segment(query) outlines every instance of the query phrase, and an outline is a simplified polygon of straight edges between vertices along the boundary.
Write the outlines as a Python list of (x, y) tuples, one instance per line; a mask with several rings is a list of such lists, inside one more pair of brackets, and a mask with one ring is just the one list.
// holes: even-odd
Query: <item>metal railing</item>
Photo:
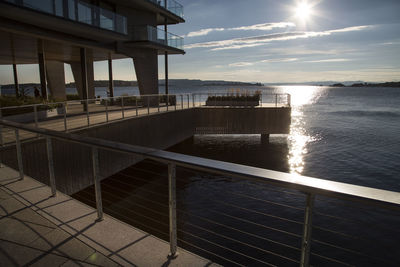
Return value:
[(193, 105), (208, 106), (214, 106), (237, 107), (257, 107), (255, 106), (264, 107), (291, 107), (291, 94), (267, 94), (263, 93), (255, 94), (252, 93), (248, 94), (242, 93), (238, 94), (226, 93), (207, 93), (209, 94), (201, 93), (192, 93), (192, 99)]
[(184, 41), (183, 37), (167, 32), (159, 28), (152, 26), (148, 25), (144, 25), (142, 26), (136, 26), (134, 27), (133, 36), (133, 40), (136, 41), (149, 41), (158, 43), (164, 45), (173, 47), (178, 49), (183, 50), (184, 42)]
[[(3, 118), (13, 122), (26, 123), (39, 127), (67, 132), (101, 124), (112, 122), (112, 121), (170, 111), (180, 110), (194, 107), (189, 94), (168, 95), (162, 94), (160, 95), (142, 95), (126, 96), (110, 97), (82, 100), (74, 100), (62, 102), (51, 102), (47, 103), (18, 106), (0, 107), (0, 119)], [(5, 143), (12, 143), (15, 141), (11, 132), (7, 132), (3, 134)], [(34, 138), (35, 135), (25, 133), (21, 138), (25, 139)]]
[[(345, 206), (354, 203), (358, 203), (364, 207), (375, 207), (380, 210), (394, 211), (399, 222), (400, 200), (400, 193), (372, 188), (302, 176), (225, 162), (190, 156), (149, 148), (118, 143), (110, 141), (38, 128), (4, 120), (0, 120), (0, 126), (14, 129), (16, 137), (16, 150), (20, 179), (24, 178), (21, 147), (19, 139), (19, 131), (26, 131), (43, 136), (47, 141), (48, 164), (52, 194), (56, 193), (56, 188), (52, 150), (52, 141), (56, 139), (79, 144), (92, 149), (93, 175), (95, 190), (95, 200), (99, 221), (103, 218), (102, 192), (100, 179), (98, 150), (102, 150), (118, 152), (130, 155), (139, 155), (143, 157), (168, 166), (168, 224), (171, 256), (176, 255), (177, 247), (177, 240), (184, 244), (218, 258), (231, 265), (247, 265), (234, 258), (219, 255), (210, 251), (212, 246), (224, 250), (227, 254), (251, 261), (255, 264), (274, 265), (268, 262), (265, 257), (260, 257), (259, 253), (277, 257), (290, 263), (295, 263), (304, 266), (310, 266), (310, 256), (320, 257), (332, 264), (349, 265), (341, 259), (334, 259), (311, 251), (311, 244), (317, 245), (322, 244), (332, 250), (349, 253), (355, 257), (388, 262), (387, 259), (377, 259), (370, 255), (346, 248), (346, 244), (333, 245), (326, 241), (313, 238), (313, 231), (324, 231), (328, 233), (353, 238), (351, 234), (342, 233), (334, 229), (329, 229), (314, 225), (314, 217), (324, 216), (332, 227), (331, 222), (335, 220), (352, 220), (331, 214), (326, 214), (316, 211), (316, 196), (333, 200), (343, 201)], [(236, 198), (241, 197), (263, 202), (265, 206), (275, 206), (280, 210), (285, 209), (294, 210), (298, 213), (303, 213), (303, 220), (286, 218), (229, 203), (229, 201), (217, 201), (222, 205), (226, 206), (222, 211), (214, 210), (211, 206), (206, 207), (208, 213), (212, 212), (225, 217), (230, 221), (235, 221), (235, 227), (214, 220), (190, 214), (195, 221), (212, 224), (215, 228), (210, 229), (198, 224), (187, 222), (186, 226), (194, 227), (194, 233), (185, 229), (177, 230), (177, 222), (176, 213), (188, 216), (187, 212), (176, 208), (176, 198), (177, 166), (186, 170), (204, 172), (249, 182), (255, 186), (265, 185), (270, 190), (278, 190), (277, 199), (266, 200), (250, 193), (233, 192), (227, 188), (223, 188), (224, 192)], [(241, 224), (248, 224), (253, 228), (262, 228), (290, 238), (301, 239), (301, 244), (299, 248), (281, 241), (271, 239), (272, 234), (265, 236), (240, 229)], [(257, 244), (241, 241), (232, 235), (219, 231), (215, 227), (228, 229), (233, 233), (250, 236), (258, 240)], [(238, 248), (229, 248), (214, 241), (214, 237), (222, 238), (241, 247), (246, 246), (249, 250), (248, 254), (238, 251)], [(290, 199), (305, 200), (304, 207), (296, 207), (285, 202), (282, 195)], [(192, 244), (178, 236), (178, 232), (202, 242), (203, 246)], [(248, 217), (238, 217), (229, 212), (233, 209), (241, 209), (252, 215)], [(135, 216), (143, 216), (155, 223), (162, 223), (159, 215), (155, 220), (136, 212)], [(282, 254), (281, 250), (274, 250), (276, 246), (291, 249), (287, 254)], [(358, 246), (365, 245), (365, 236), (356, 239)], [(280, 229), (283, 224), (293, 225), (287, 231)], [(264, 217), (261, 223), (253, 220), (255, 215)], [(378, 222), (372, 228), (386, 228)], [(294, 233), (294, 228), (301, 228), (301, 234)], [(201, 191), (198, 197), (208, 199), (207, 195), (201, 197)], [(207, 232), (206, 237), (201, 236), (201, 232)], [(398, 234), (399, 230), (389, 229)], [(291, 258), (297, 254), (298, 260)], [(396, 263), (389, 260), (389, 265)], [(151, 175), (161, 175), (156, 172)], [(144, 204), (142, 208), (149, 208)]]
[(8, 2), (23, 7), (42, 12), (73, 21), (82, 23), (99, 28), (117, 32), (123, 34), (127, 34), (127, 19), (126, 17), (115, 13), (109, 10), (90, 4), (85, 1), (75, 0), (60, 0), (38, 1), (2, 0), (2, 2)]
[(184, 14), (183, 5), (174, 0), (147, 0), (154, 3), (164, 8), (165, 8), (174, 14), (182, 18), (184, 17)]

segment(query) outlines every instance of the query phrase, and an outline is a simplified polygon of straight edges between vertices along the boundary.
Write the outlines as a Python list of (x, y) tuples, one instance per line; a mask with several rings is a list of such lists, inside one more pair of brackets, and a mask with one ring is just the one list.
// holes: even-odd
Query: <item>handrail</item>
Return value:
[(75, 134), (61, 132), (28, 126), (22, 124), (4, 120), (0, 120), (0, 125), (11, 128), (23, 130), (42, 135), (73, 142), (88, 146), (143, 156), (147, 158), (166, 163), (173, 163), (180, 166), (202, 171), (210, 172), (216, 174), (226, 175), (249, 180), (257, 182), (261, 182), (281, 187), (294, 189), (307, 194), (322, 195), (335, 198), (360, 201), (362, 202), (381, 206), (385, 208), (391, 208), (400, 209), (400, 192), (391, 191), (326, 180), (310, 177), (286, 173), (238, 164), (220, 161), (175, 153), (161, 150), (115, 142), (91, 137), (87, 137)]
[(176, 15), (182, 18), (183, 18), (184, 14), (183, 9), (183, 5), (174, 0), (147, 0), (157, 5), (166, 9)]
[(112, 99), (116, 99), (134, 97), (142, 98), (160, 96), (158, 97), (167, 96), (177, 96), (182, 94), (148, 94), (146, 95), (125, 95), (110, 97), (93, 98), (87, 99), (81, 99), (69, 100), (58, 102), (48, 102), (33, 104), (15, 106), (11, 106), (1, 107), (0, 105), (0, 110), (21, 108), (38, 106), (43, 105), (61, 105), (65, 103), (70, 104), (68, 103), (73, 103), (85, 101), (91, 101), (89, 102), (98, 101)]
[(157, 27), (149, 25), (138, 25), (133, 27), (133, 37), (134, 41), (150, 41), (158, 43), (164, 45), (173, 47), (178, 49), (183, 50), (184, 42), (184, 38), (175, 34), (165, 31)]
[[(37, 134), (39, 138), (45, 137), (46, 143), (52, 196), (56, 195), (56, 185), (54, 171), (52, 144), (53, 138), (80, 144), (91, 148), (93, 168), (93, 181), (95, 188), (97, 215), (98, 221), (103, 219), (102, 193), (101, 189), (99, 161), (99, 149), (114, 151), (130, 155), (135, 154), (168, 165), (169, 216), (169, 227), (170, 253), (171, 257), (176, 257), (177, 249), (177, 231), (182, 232), (198, 239), (225, 249), (234, 253), (259, 262), (268, 263), (229, 248), (220, 245), (212, 241), (177, 228), (176, 214), (183, 211), (176, 208), (176, 165), (195, 170), (237, 178), (259, 183), (297, 190), (306, 196), (306, 204), (304, 212), (304, 223), (297, 222), (303, 229), (300, 261), (258, 247), (246, 242), (241, 241), (226, 235), (222, 235), (198, 225), (190, 224), (192, 226), (242, 245), (295, 262), (299, 262), (301, 266), (309, 266), (310, 255), (318, 255), (310, 250), (311, 242), (317, 242), (311, 236), (312, 229), (323, 229), (313, 224), (314, 203), (317, 195), (327, 196), (333, 198), (355, 201), (388, 209), (400, 210), (400, 193), (391, 191), (324, 180), (316, 178), (297, 175), (231, 163), (191, 156), (144, 147), (126, 144), (68, 133), (33, 127), (0, 119), (0, 144), (3, 149), (2, 134), (3, 128), (10, 128), (15, 130), (17, 160), (20, 180), (24, 179), (24, 171), (22, 149), (18, 130), (28, 131)], [(290, 233), (281, 229), (270, 227), (224, 213), (223, 215), (241, 222), (262, 226), (270, 230), (288, 234)], [(284, 218), (262, 213), (267, 216), (278, 219), (288, 221)], [(228, 226), (231, 230), (240, 231), (246, 234), (250, 233)], [(271, 239), (270, 242), (286, 246), (289, 244), (279, 243)], [(206, 220), (210, 222), (220, 224), (216, 221)], [(218, 254), (211, 254), (221, 258)], [(336, 262), (335, 258), (329, 260)], [(300, 234), (294, 234), (299, 238)]]

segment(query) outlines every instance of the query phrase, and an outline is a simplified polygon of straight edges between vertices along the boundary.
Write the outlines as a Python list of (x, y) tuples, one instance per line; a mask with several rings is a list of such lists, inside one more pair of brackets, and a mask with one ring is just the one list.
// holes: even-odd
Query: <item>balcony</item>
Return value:
[(137, 26), (134, 28), (134, 32), (133, 37), (134, 41), (148, 41), (153, 42), (181, 50), (183, 50), (184, 40), (183, 42), (183, 37), (167, 32), (156, 27), (150, 26), (151, 25), (146, 25), (144, 26)]
[(167, 10), (180, 17), (183, 18), (184, 15), (183, 10), (183, 5), (174, 0), (147, 0), (149, 1), (159, 5), (160, 6), (165, 8), (165, 6)]
[(106, 9), (78, 0), (45, 0), (41, 1), (33, 0), (3, 0), (0, 2), (7, 2), (19, 6), (37, 11), (69, 20), (89, 25), (95, 27), (127, 35), (127, 18)]

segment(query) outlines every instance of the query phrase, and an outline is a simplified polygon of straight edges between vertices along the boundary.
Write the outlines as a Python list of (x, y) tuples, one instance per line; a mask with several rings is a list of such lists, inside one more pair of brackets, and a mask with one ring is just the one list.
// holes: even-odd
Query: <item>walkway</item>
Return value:
[(18, 173), (14, 170), (4, 166), (0, 171), (0, 262), (2, 266), (19, 266), (23, 265), (36, 266), (141, 266), (218, 266), (205, 259), (178, 248), (179, 256), (175, 259), (168, 259), (169, 247), (168, 243), (117, 220), (110, 216), (105, 215), (103, 221), (96, 222), (97, 214), (94, 209), (59, 192), (56, 197), (50, 197), (50, 188), (27, 176), (21, 181), (17, 179)]
[[(55, 109), (51, 112), (49, 112), (49, 118), (42, 120), (38, 119), (37, 126), (43, 128), (59, 131), (65, 131), (66, 128), (70, 132), (88, 127), (128, 118), (140, 116), (145, 116), (162, 112), (172, 111), (184, 109), (193, 108), (193, 102), (185, 103), (183, 106), (179, 104), (176, 106), (170, 106), (168, 107), (164, 105), (159, 107), (142, 107), (126, 106), (124, 108), (112, 106), (113, 107), (108, 107), (107, 113), (105, 107), (98, 102), (99, 103), (89, 105), (89, 115), (82, 110), (83, 105), (80, 104), (70, 103), (68, 107), (66, 121), (63, 115), (58, 115)], [(2, 134), (3, 142), (5, 145), (15, 143), (15, 134), (13, 130), (9, 129), (3, 129)], [(26, 132), (20, 132), (20, 139), (23, 140), (34, 138), (34, 134)], [(36, 124), (33, 122), (27, 124), (30, 125), (35, 126)]]

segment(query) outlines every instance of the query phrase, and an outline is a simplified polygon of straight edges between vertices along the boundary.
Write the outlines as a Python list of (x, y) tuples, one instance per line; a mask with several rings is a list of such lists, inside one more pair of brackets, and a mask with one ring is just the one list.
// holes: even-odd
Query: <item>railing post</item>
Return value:
[(166, 101), (167, 103), (166, 102), (167, 108), (167, 112), (169, 109), (169, 96), (167, 93), (167, 97)]
[[(0, 124), (0, 146), (2, 149), (3, 145), (3, 125)], [(0, 156), (0, 168), (4, 167)], [(0, 107), (0, 120), (2, 120), (2, 111)]]
[(181, 109), (185, 108), (182, 106), (184, 106), (183, 103), (183, 95), (181, 95)]
[(50, 137), (46, 137), (46, 143), (48, 162), (49, 173), (50, 185), (53, 198), (55, 195), (56, 197), (56, 187), (54, 170), (53, 151), (52, 146), (52, 142)]
[(307, 196), (305, 213), (304, 220), (303, 238), (302, 241), (301, 258), (300, 265), (301, 267), (305, 267), (309, 266), (309, 261), (310, 251), (311, 241), (312, 223), (312, 219), (314, 206), (315, 196), (314, 194), (309, 193)]
[(35, 127), (38, 128), (38, 117), (37, 110), (37, 106), (36, 104), (33, 106), (34, 110), (34, 117)]
[(289, 94), (287, 94), (287, 95), (288, 102), (287, 100), (288, 103), (289, 108), (291, 105), (291, 95)]
[(176, 112), (177, 108), (177, 95), (174, 95), (175, 102), (174, 105), (174, 109)]
[(138, 102), (137, 97), (135, 97), (136, 111), (136, 116), (138, 116)]
[(160, 111), (160, 105), (161, 99), (160, 101), (160, 96), (158, 96), (158, 104), (157, 109), (158, 107), (158, 114)]
[(150, 113), (150, 97), (147, 97), (147, 112), (149, 116)]
[(277, 107), (278, 103), (278, 94), (275, 94), (275, 107)]
[(98, 217), (97, 221), (99, 221), (103, 220), (103, 209), (102, 204), (101, 185), (99, 171), (99, 165), (98, 150), (96, 147), (92, 147), (92, 155), (93, 171), (93, 175), (95, 188), (96, 204)]
[(105, 100), (105, 105), (106, 117), (106, 121), (108, 124), (109, 120), (108, 107), (108, 99)]
[(192, 94), (192, 104), (194, 108), (195, 106), (195, 96), (196, 95)]
[(67, 102), (65, 102), (63, 103), (64, 115), (64, 125), (65, 131), (66, 133), (68, 129), (67, 128)]
[(188, 93), (187, 98), (188, 109), (189, 107), (190, 109), (190, 98)]
[(263, 99), (262, 96), (263, 94), (261, 92), (260, 97), (260, 104), (262, 108)]
[(89, 109), (89, 101), (90, 100), (86, 99), (86, 106), (87, 120), (87, 126), (89, 127), (90, 126), (90, 122)]
[(121, 96), (121, 106), (122, 118), (124, 119), (125, 118), (125, 114), (124, 105), (123, 96)]
[(176, 257), (177, 255), (177, 231), (176, 208), (176, 165), (172, 163), (168, 163), (168, 172), (169, 194), (169, 223), (170, 245), (170, 256), (172, 257)]
[(17, 158), (18, 166), (19, 170), (20, 180), (23, 180), (24, 178), (23, 164), (22, 159), (22, 152), (20, 140), (19, 131), (18, 129), (15, 129), (16, 146)]

